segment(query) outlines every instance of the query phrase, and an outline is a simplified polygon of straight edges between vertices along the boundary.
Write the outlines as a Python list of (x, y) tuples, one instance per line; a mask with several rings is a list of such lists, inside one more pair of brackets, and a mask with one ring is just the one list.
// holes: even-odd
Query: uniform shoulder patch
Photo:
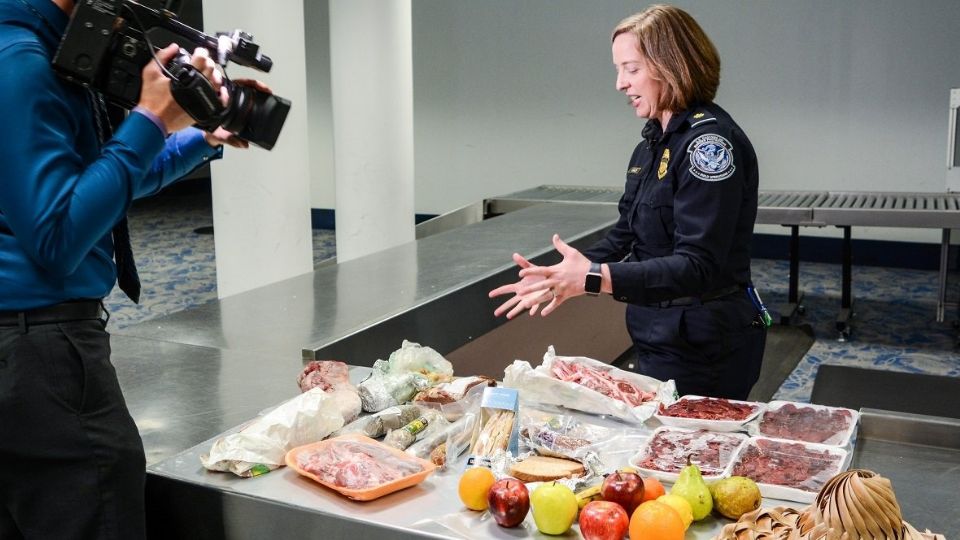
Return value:
[(722, 181), (732, 176), (736, 170), (732, 146), (728, 140), (718, 134), (706, 134), (698, 137), (691, 142), (687, 149), (689, 155), (690, 167), (689, 171), (694, 177), (706, 181)]

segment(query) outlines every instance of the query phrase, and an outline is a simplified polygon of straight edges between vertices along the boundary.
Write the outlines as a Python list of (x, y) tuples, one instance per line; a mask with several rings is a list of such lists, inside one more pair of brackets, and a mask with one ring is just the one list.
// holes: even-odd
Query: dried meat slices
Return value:
[(758, 411), (758, 405), (745, 402), (740, 402), (719, 398), (685, 396), (670, 406), (662, 406), (658, 414), (664, 416), (705, 420), (718, 420), (745, 421)]
[(732, 469), (732, 475), (749, 477), (761, 485), (762, 492), (764, 484), (792, 488), (815, 494), (829, 479), (842, 470), (847, 452), (841, 449), (804, 443), (753, 437), (744, 445), (736, 459)]
[(856, 414), (848, 409), (798, 404), (787, 402), (772, 402), (761, 418), (758, 430), (760, 434), (768, 437), (843, 446), (849, 442), (852, 429), (856, 422)]
[(712, 432), (704, 430), (693, 431), (661, 427), (656, 430), (644, 449), (632, 460), (632, 464), (646, 471), (676, 474), (690, 462), (697, 465), (704, 476), (718, 476), (722, 474), (734, 457), (739, 447), (748, 438), (745, 434)]
[(320, 447), (314, 451), (300, 453), (297, 457), (300, 468), (333, 485), (351, 489), (366, 489), (378, 486), (421, 472), (423, 468), (418, 462), (402, 458), (380, 446), (354, 441), (337, 441), (337, 444), (331, 444)]

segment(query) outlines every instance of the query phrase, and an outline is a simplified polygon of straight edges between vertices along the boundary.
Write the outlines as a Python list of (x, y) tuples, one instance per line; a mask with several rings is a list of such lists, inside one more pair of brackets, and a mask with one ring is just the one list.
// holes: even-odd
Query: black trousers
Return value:
[(629, 305), (626, 314), (626, 323), (638, 356), (636, 371), (663, 381), (673, 379), (676, 383), (679, 395), (695, 395), (744, 400), (759, 377), (766, 337), (766, 327), (757, 323), (757, 311), (744, 291), (711, 301), (683, 306), (668, 307)]
[(19, 327), (0, 327), (0, 540), (93, 539), (120, 540), (145, 538), (144, 500), (145, 458), (141, 439), (123, 398), (110, 357), (109, 335), (100, 320), (88, 320), (29, 326), (24, 334)]

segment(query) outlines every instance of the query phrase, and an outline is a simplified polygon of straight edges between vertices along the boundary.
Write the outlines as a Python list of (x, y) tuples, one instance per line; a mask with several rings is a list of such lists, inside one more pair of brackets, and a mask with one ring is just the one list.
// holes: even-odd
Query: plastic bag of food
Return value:
[(673, 379), (663, 382), (653, 378), (619, 369), (600, 361), (584, 357), (564, 357), (556, 355), (551, 345), (545, 354), (542, 364), (533, 369), (527, 361), (517, 360), (505, 369), (504, 385), (519, 389), (527, 400), (562, 406), (595, 414), (606, 414), (632, 422), (643, 422), (653, 416), (660, 402), (670, 404), (676, 399), (676, 388)]
[(391, 353), (387, 361), (389, 373), (404, 373), (408, 372), (419, 373), (427, 377), (433, 384), (451, 380), (454, 371), (452, 364), (432, 348), (423, 346), (417, 343), (403, 340), (401, 348)]
[(209, 470), (231, 472), (242, 477), (251, 477), (266, 473), (284, 464), (284, 456), (291, 448), (321, 440), (343, 425), (343, 418), (334, 398), (319, 388), (314, 388), (284, 403), (251, 422), (238, 432), (224, 436), (215, 441), (208, 454), (200, 456), (202, 465)]
[(384, 444), (401, 450), (405, 450), (419, 440), (425, 437), (430, 436), (438, 432), (442, 432), (450, 424), (439, 411), (434, 409), (423, 409), (420, 417), (401, 427), (388, 432), (384, 439)]
[[(389, 407), (406, 403), (419, 391), (431, 386), (429, 380), (422, 374), (409, 372), (403, 373), (386, 373), (375, 364), (373, 374), (357, 386), (363, 410), (369, 412), (379, 412)], [(376, 363), (382, 363), (379, 359)]]

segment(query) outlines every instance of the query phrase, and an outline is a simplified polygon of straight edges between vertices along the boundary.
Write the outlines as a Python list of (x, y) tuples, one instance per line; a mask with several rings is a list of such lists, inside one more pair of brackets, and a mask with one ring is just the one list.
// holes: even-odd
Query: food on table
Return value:
[(580, 462), (567, 459), (545, 456), (532, 456), (510, 466), (510, 475), (525, 482), (547, 481), (582, 476), (587, 471)]
[(673, 508), (657, 501), (649, 501), (640, 505), (631, 517), (629, 528), (629, 540), (683, 540), (685, 533), (685, 528), (681, 518)]
[(430, 461), (439, 467), (444, 467), (446, 460), (447, 443), (445, 442), (439, 445), (430, 452)]
[(349, 380), (349, 367), (343, 362), (330, 360), (310, 361), (298, 376), (297, 381), (302, 393), (318, 387), (326, 393), (333, 395), (343, 418), (345, 424), (350, 423), (358, 417), (361, 411), (362, 405), (357, 389)]
[(698, 521), (709, 515), (713, 508), (713, 501), (709, 489), (703, 479), (699, 468), (694, 464), (690, 464), (683, 468), (677, 480), (671, 489), (670, 494), (679, 496), (686, 500), (691, 506), (693, 520)]
[(851, 470), (839, 474), (830, 479), (818, 493), (815, 503), (801, 510), (785, 507), (761, 508), (743, 515), (737, 522), (726, 525), (717, 536), (717, 540), (770, 540), (791, 539), (820, 540), (881, 538), (900, 540), (944, 540), (944, 536), (927, 532), (921, 533), (903, 519), (890, 481), (871, 471), (863, 470)]
[(759, 487), (753, 480), (740, 476), (732, 476), (712, 483), (708, 485), (717, 512), (727, 518), (737, 520), (743, 515), (760, 507), (762, 497)]
[(581, 489), (575, 493), (578, 503), (579, 508), (582, 509), (589, 503), (593, 501), (602, 500), (601, 490), (602, 484), (596, 484)]
[(494, 474), (491, 470), (485, 467), (473, 467), (468, 469), (462, 474), (458, 484), (458, 493), (461, 500), (468, 509), (479, 511), (484, 511), (489, 507), (488, 494), (490, 489), (496, 481)]
[(421, 416), (400, 428), (392, 430), (386, 435), (383, 442), (387, 445), (402, 450), (404, 450), (415, 442), (418, 434), (424, 431), (430, 423), (429, 419), (425, 416)]
[(721, 474), (733, 458), (739, 446), (747, 439), (746, 435), (734, 433), (721, 433), (702, 430), (694, 431), (667, 429), (659, 429), (648, 443), (642, 456), (633, 463), (643, 469), (668, 473), (678, 473), (690, 462), (697, 465), (704, 476), (715, 476)]
[(640, 475), (632, 472), (617, 471), (606, 476), (601, 486), (601, 495), (604, 500), (614, 502), (622, 506), (628, 515), (632, 515), (633, 511), (643, 502), (644, 494), (644, 484)]
[(684, 525), (685, 530), (689, 528), (693, 521), (693, 513), (691, 505), (682, 496), (671, 494), (663, 494), (655, 500), (669, 506), (675, 510), (681, 518)]
[(364, 489), (376, 487), (422, 471), (424, 467), (412, 458), (405, 459), (378, 445), (355, 441), (330, 441), (330, 443), (311, 451), (302, 452), (297, 457), (299, 467), (326, 482), (336, 486), (352, 489)]
[(665, 488), (657, 478), (651, 476), (643, 477), (644, 489), (644, 494), (643, 501), (654, 500), (665, 494)]
[(589, 503), (583, 507), (578, 518), (580, 532), (585, 540), (622, 540), (627, 534), (629, 527), (629, 517), (623, 508), (618, 504), (607, 501), (597, 500)]
[(298, 376), (297, 381), (302, 393), (316, 387), (320, 387), (325, 391), (331, 390), (339, 386), (352, 385), (349, 380), (349, 367), (343, 362), (330, 360), (310, 361)]
[(828, 479), (836, 473), (840, 467), (843, 456), (825, 449), (812, 448), (804, 443), (782, 441), (755, 437), (741, 451), (732, 470), (732, 475), (748, 477), (759, 483), (778, 485), (813, 492), (818, 491)]
[(656, 393), (645, 391), (635, 384), (628, 380), (612, 376), (608, 372), (585, 364), (565, 361), (558, 358), (553, 361), (551, 374), (559, 380), (577, 383), (600, 393), (606, 396), (623, 402), (634, 407), (639, 406), (645, 402), (655, 400)]
[(539, 532), (550, 535), (560, 535), (569, 530), (575, 519), (579, 509), (576, 498), (572, 490), (565, 485), (554, 482), (541, 484), (529, 495), (535, 524)]
[(664, 416), (705, 420), (717, 420), (742, 421), (747, 419), (759, 409), (757, 405), (746, 403), (739, 403), (720, 398), (694, 398), (684, 397), (669, 406), (661, 405), (659, 415)]
[(804, 441), (815, 443), (823, 443), (848, 431), (853, 421), (853, 414), (848, 409), (812, 407), (788, 403), (779, 407), (769, 409), (762, 415), (759, 430), (760, 434), (770, 437)]
[(477, 456), (493, 456), (496, 452), (507, 450), (515, 416), (514, 411), (504, 410), (491, 410), (491, 413), (486, 422), (483, 426), (470, 453)]
[(462, 400), (470, 390), (477, 386), (496, 386), (495, 380), (489, 377), (483, 376), (472, 376), (458, 379), (451, 382), (443, 383), (420, 392), (414, 396), (413, 401), (419, 401), (444, 404)]
[(430, 386), (430, 381), (423, 375), (419, 373), (406, 372), (385, 374), (377, 370), (371, 376), (360, 383), (357, 390), (362, 403), (363, 410), (369, 412), (376, 412), (381, 411), (389, 407), (398, 405), (408, 402), (417, 392)]
[(415, 405), (403, 405), (389, 408), (372, 415), (361, 418), (339, 430), (336, 435), (354, 432), (360, 432), (372, 438), (378, 438), (384, 436), (388, 431), (399, 428), (418, 418), (421, 414), (420, 408)]
[(507, 477), (498, 480), (490, 488), (488, 494), (488, 509), (498, 525), (504, 527), (514, 527), (522, 523), (530, 508), (530, 500), (528, 490), (524, 483), (516, 479)]

